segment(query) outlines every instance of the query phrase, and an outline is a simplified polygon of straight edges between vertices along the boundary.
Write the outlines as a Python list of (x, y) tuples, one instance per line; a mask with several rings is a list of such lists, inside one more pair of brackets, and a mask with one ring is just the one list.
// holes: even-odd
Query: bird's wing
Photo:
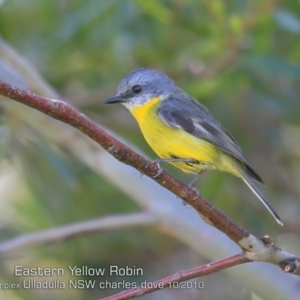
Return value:
[(231, 156), (242, 162), (252, 175), (255, 180), (259, 182), (263, 181), (254, 169), (244, 156), (240, 148), (230, 133), (217, 122), (204, 106), (192, 98), (190, 98), (184, 103), (179, 99), (174, 97), (164, 101), (158, 111), (158, 115), (165, 124), (173, 128), (180, 128), (192, 135), (198, 138), (205, 140)]

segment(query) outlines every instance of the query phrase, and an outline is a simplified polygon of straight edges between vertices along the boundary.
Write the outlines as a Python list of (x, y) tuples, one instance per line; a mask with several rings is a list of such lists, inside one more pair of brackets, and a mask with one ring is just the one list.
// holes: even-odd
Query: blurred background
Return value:
[[(148, 67), (163, 71), (182, 88), (204, 104), (224, 127), (231, 131), (249, 160), (266, 180), (264, 191), (286, 225), (281, 229), (241, 180), (224, 173), (207, 172), (198, 185), (203, 196), (256, 236), (269, 234), (280, 247), (300, 256), (300, 183), (300, 98), (300, 2), (292, 0), (280, 1), (163, 0), (141, 1), (101, 0), (74, 1), (66, 0), (41, 1), (1, 0), (0, 5), (0, 79), (47, 97), (65, 100), (99, 124), (111, 130), (128, 145), (134, 145), (139, 153), (146, 153), (152, 160), (156, 157), (144, 140), (135, 121), (123, 106), (104, 106), (103, 101), (114, 94), (119, 81), (134, 68)], [(15, 277), (14, 266), (54, 268), (64, 268), (66, 275), (57, 279), (65, 282), (72, 279), (118, 282), (122, 280), (139, 284), (144, 280), (151, 281), (221, 258), (240, 251), (230, 240), (205, 226), (193, 211), (180, 204), (180, 199), (164, 192), (132, 169), (121, 164), (81, 134), (63, 124), (11, 100), (2, 98), (0, 105), (0, 173), (0, 237), (2, 243), (20, 235), (54, 228), (101, 217), (120, 216), (121, 224), (91, 235), (84, 235), (47, 245), (22, 248), (0, 255), (0, 283), (19, 282), (32, 277)], [(236, 267), (244, 276), (237, 276), (229, 270), (198, 279), (204, 282), (204, 289), (170, 289), (147, 295), (143, 299), (268, 299), (268, 275), (264, 286), (259, 286), (247, 278), (249, 265)], [(0, 299), (97, 299), (126, 289), (71, 288), (53, 289), (21, 289), (0, 290)], [(144, 276), (79, 276), (71, 278), (66, 266), (84, 266), (108, 269), (111, 265), (137, 267), (144, 269)], [(140, 226), (130, 221), (127, 229), (122, 225), (122, 216), (138, 216), (144, 210), (155, 219), (142, 218)], [(169, 166), (163, 166), (177, 178), (188, 184), (191, 177)], [(279, 287), (287, 276), (279, 272), (275, 284)], [(194, 234), (200, 231), (198, 243), (191, 247)], [(167, 197), (176, 208), (176, 212), (167, 209)], [(56, 278), (34, 277), (38, 281), (52, 280)], [(270, 299), (280, 299), (278, 294), (270, 294)], [(290, 299), (296, 299), (298, 295), (290, 293)], [(208, 252), (215, 253), (213, 258)]]

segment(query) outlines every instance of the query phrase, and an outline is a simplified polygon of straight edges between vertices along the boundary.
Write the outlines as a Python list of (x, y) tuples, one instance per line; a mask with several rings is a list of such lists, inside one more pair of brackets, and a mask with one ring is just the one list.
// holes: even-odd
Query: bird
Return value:
[(189, 186), (194, 186), (205, 170), (217, 170), (229, 173), (242, 179), (250, 189), (264, 205), (279, 224), (283, 225), (279, 216), (256, 183), (264, 184), (262, 178), (245, 157), (240, 147), (232, 135), (218, 122), (204, 105), (178, 87), (168, 76), (156, 70), (147, 68), (140, 68), (131, 72), (121, 80), (115, 96), (105, 100), (106, 104), (120, 103), (128, 109), (136, 120), (146, 141), (160, 159), (155, 159), (156, 163), (168, 162), (185, 172), (197, 174)]

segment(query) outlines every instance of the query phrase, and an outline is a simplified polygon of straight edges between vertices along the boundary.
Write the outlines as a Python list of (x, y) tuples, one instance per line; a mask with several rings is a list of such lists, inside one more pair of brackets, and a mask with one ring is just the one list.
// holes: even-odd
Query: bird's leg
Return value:
[[(163, 170), (160, 165), (160, 163), (179, 162), (189, 162), (191, 163), (195, 161), (194, 159), (188, 158), (167, 158), (163, 159), (156, 159), (152, 162), (154, 163), (158, 166), (159, 170), (157, 174), (152, 178), (154, 178), (158, 177), (162, 172)], [(197, 198), (201, 195), (201, 193), (198, 189), (194, 188), (194, 186), (196, 183), (198, 181), (205, 171), (205, 169), (202, 169), (188, 185), (191, 188), (196, 192), (196, 196), (193, 200)], [(186, 203), (187, 202), (183, 201), (183, 204), (186, 205)]]
[(196, 183), (201, 177), (203, 175), (205, 171), (205, 169), (202, 169), (194, 178), (189, 184), (188, 186), (192, 188), (193, 188)]
[(159, 169), (158, 173), (154, 176), (152, 177), (154, 178), (158, 177), (162, 172), (163, 170), (160, 165), (160, 163), (178, 162), (193, 162), (196, 160), (189, 158), (167, 158), (165, 159), (157, 159), (153, 160), (153, 163), (155, 163)]
[(194, 200), (200, 196), (201, 194), (200, 190), (199, 190), (193, 186), (196, 184), (196, 183), (204, 173), (205, 171), (205, 169), (202, 169), (195, 177), (195, 178), (187, 185), (191, 188), (196, 192), (196, 197), (192, 200)]

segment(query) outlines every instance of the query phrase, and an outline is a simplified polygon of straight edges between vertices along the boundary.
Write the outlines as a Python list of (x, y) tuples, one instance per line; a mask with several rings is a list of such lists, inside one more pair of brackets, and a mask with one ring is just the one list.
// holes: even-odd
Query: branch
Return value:
[(157, 165), (147, 160), (111, 136), (100, 127), (85, 116), (66, 103), (62, 101), (45, 98), (24, 90), (19, 89), (0, 80), (0, 94), (24, 104), (42, 112), (56, 119), (64, 122), (74, 127), (88, 136), (103, 147), (108, 152), (120, 161), (135, 168), (142, 173), (150, 177), (162, 186), (166, 188), (185, 201), (197, 210), (205, 222), (209, 223), (223, 232), (231, 239), (238, 244), (241, 239), (249, 237), (249, 233), (239, 225), (235, 223), (222, 212), (201, 197), (191, 188), (174, 178), (164, 170), (158, 177), (159, 169)]
[[(140, 287), (128, 290), (102, 299), (103, 300), (122, 300), (134, 298), (159, 290), (166, 288), (174, 288), (178, 289), (179, 285), (174, 283), (179, 283), (196, 277), (208, 275), (215, 272), (237, 265), (251, 261), (242, 254), (238, 254), (218, 261), (185, 271), (180, 271), (173, 275), (154, 282), (149, 283), (148, 287), (144, 288)], [(201, 288), (200, 286), (197, 288)]]
[[(235, 255), (218, 261), (185, 271), (180, 271), (175, 274), (153, 282), (149, 282), (146, 287), (138, 287), (101, 299), (104, 300), (124, 300), (138, 297), (149, 293), (167, 288), (174, 288), (178, 289), (181, 285), (175, 284), (195, 278), (208, 275), (228, 268), (234, 266), (250, 262), (254, 260), (258, 260), (258, 255), (262, 261), (264, 256), (261, 250), (265, 249), (265, 261), (281, 265), (285, 272), (296, 273), (299, 275), (300, 262), (298, 257), (293, 257), (288, 253), (274, 246), (269, 236), (265, 236), (260, 242), (262, 247), (260, 249), (256, 249), (251, 253), (247, 253), (247, 252)], [(273, 253), (273, 257), (270, 256), (270, 252)], [(258, 246), (256, 240), (255, 245)], [(193, 285), (196, 289), (197, 286)]]
[(66, 240), (84, 235), (91, 234), (118, 228), (125, 228), (152, 224), (156, 222), (156, 220), (150, 213), (142, 212), (140, 213), (136, 213), (103, 217), (83, 222), (79, 222), (64, 226), (22, 235), (7, 241), (0, 243), (0, 257), (6, 254), (11, 254), (12, 251), (28, 249), (29, 248), (57, 243)]
[(133, 166), (142, 173), (150, 177), (162, 186), (168, 189), (181, 198), (197, 210), (204, 221), (220, 230), (243, 249), (245, 261), (263, 261), (275, 264), (286, 272), (292, 273), (300, 275), (300, 259), (294, 255), (282, 250), (274, 245), (269, 237), (267, 236), (260, 240), (235, 223), (222, 212), (220, 211), (201, 197), (196, 195), (195, 191), (177, 180), (164, 171), (160, 175), (156, 177), (159, 171), (157, 166), (144, 158), (111, 136), (98, 126), (82, 114), (67, 104), (61, 101), (48, 99), (14, 87), (0, 80), (0, 94), (13, 99), (19, 102), (36, 109), (54, 118), (69, 124), (88, 136), (99, 144), (116, 158), (126, 164)]

